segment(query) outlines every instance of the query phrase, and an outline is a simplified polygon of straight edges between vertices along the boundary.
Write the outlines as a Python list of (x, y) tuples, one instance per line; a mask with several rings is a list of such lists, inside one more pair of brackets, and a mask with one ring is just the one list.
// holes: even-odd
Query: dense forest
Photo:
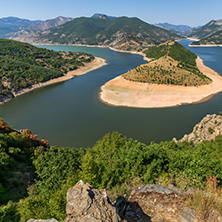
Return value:
[(69, 71), (74, 70), (88, 62), (92, 61), (95, 58), (91, 55), (83, 53), (63, 52), (57, 52), (50, 50), (40, 48), (24, 43), (19, 42), (12, 40), (0, 39), (0, 98), (10, 93), (16, 92), (21, 89), (42, 82), (61, 76)]
[(139, 66), (135, 69), (131, 70), (122, 76), (127, 80), (146, 83), (167, 84), (177, 85), (192, 86), (196, 86), (211, 83), (212, 80), (199, 71), (196, 65), (196, 60), (197, 56), (192, 52), (180, 44), (173, 41), (169, 41), (158, 46), (147, 48), (144, 52), (147, 58), (151, 58), (154, 60), (147, 64)]
[[(81, 179), (90, 184), (95, 188), (106, 188), (111, 198), (115, 199), (118, 195), (129, 194), (133, 187), (143, 184), (154, 183), (165, 185), (170, 183), (185, 190), (189, 187), (206, 190), (206, 184), (208, 179), (213, 176), (217, 182), (222, 180), (222, 137), (220, 136), (213, 141), (204, 141), (196, 145), (192, 143), (168, 141), (157, 143), (153, 142), (147, 145), (135, 140), (125, 137), (117, 132), (108, 133), (91, 148), (79, 148), (57, 147), (50, 146), (46, 140), (40, 140), (28, 130), (24, 130), (20, 132), (11, 128), (4, 122), (0, 120), (0, 206), (0, 221), (14, 222), (19, 221), (24, 222), (31, 218), (38, 218), (45, 219), (54, 217), (59, 220), (63, 220), (65, 216), (66, 196), (67, 189), (72, 186)], [(222, 209), (220, 205), (217, 205), (219, 211)]]

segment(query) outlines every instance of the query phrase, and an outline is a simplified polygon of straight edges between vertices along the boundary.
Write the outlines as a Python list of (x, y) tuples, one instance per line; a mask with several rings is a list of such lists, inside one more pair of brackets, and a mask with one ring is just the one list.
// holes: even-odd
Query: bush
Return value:
[(213, 130), (210, 126), (208, 129), (208, 132), (211, 134), (215, 133), (214, 132), (214, 128)]

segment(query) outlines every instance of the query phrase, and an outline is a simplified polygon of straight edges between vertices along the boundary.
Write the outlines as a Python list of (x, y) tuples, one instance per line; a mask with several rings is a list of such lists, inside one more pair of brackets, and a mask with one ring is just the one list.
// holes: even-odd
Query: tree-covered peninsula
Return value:
[(189, 50), (184, 47), (178, 43), (173, 41), (169, 41), (158, 46), (151, 47), (144, 51), (144, 52), (148, 58), (152, 58), (154, 60), (146, 64), (138, 67), (130, 71), (123, 75), (124, 78), (131, 81), (147, 83), (180, 85), (187, 86), (197, 86), (211, 83), (213, 81), (208, 77), (200, 72), (196, 65), (196, 60), (197, 56)]
[(15, 93), (22, 89), (26, 88), (32, 85), (48, 81), (48, 80), (62, 76), (69, 71), (75, 70), (87, 63), (88, 63), (95, 59), (92, 55), (84, 53), (62, 52), (56, 52), (52, 50), (45, 49), (36, 47), (28, 44), (15, 41), (14, 40), (0, 39), (0, 99), (5, 96)]

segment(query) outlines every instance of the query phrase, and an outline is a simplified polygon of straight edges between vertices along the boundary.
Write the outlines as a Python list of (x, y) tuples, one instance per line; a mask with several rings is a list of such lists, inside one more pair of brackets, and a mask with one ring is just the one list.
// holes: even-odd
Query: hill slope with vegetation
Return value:
[(203, 38), (199, 41), (192, 42), (191, 45), (222, 45), (222, 30), (215, 32), (212, 34), (208, 35), (208, 36)]
[(38, 83), (44, 82), (57, 77), (63, 76), (66, 72), (77, 69), (77, 68), (82, 66), (86, 63), (91, 61), (95, 58), (91, 55), (83, 53), (63, 52), (57, 52), (50, 50), (39, 48), (28, 44), (15, 41), (14, 40), (0, 39), (0, 98), (8, 95), (17, 92), (22, 89)]
[[(106, 135), (91, 148), (86, 149), (62, 147), (50, 147), (46, 140), (40, 140), (28, 130), (23, 130), (22, 133), (12, 129), (4, 122), (0, 120), (0, 142), (1, 146), (0, 159), (0, 205), (0, 221), (26, 222), (29, 218), (40, 219), (55, 218), (62, 221), (66, 215), (65, 209), (66, 205), (66, 195), (67, 189), (71, 187), (81, 179), (91, 184), (93, 188), (98, 188), (107, 189), (110, 197), (114, 199), (120, 195), (129, 194), (134, 187), (142, 184), (155, 183), (165, 185), (170, 183), (185, 190), (191, 187), (197, 189), (204, 189), (210, 176), (214, 176), (221, 181), (222, 177), (222, 161), (221, 157), (222, 151), (222, 141), (221, 136), (211, 141), (204, 141), (195, 145), (191, 142), (179, 142), (169, 141), (147, 145), (132, 139), (126, 137), (116, 132)], [(22, 178), (28, 178), (29, 183)], [(28, 191), (26, 189), (29, 184)]]
[(168, 40), (175, 39), (179, 38), (179, 36), (167, 30), (151, 25), (136, 18), (120, 17), (112, 19), (91, 18), (81, 17), (82, 18), (77, 18), (65, 24), (55, 28), (50, 29), (46, 31), (37, 33), (36, 35), (28, 36), (22, 36), (16, 39), (20, 41), (23, 41), (31, 43), (36, 43), (67, 44), (75, 44), (94, 45), (98, 45), (109, 46), (120, 49), (129, 50), (136, 50), (140, 49), (149, 45), (154, 45), (159, 44)]
[(196, 86), (211, 83), (211, 79), (206, 76), (200, 72), (196, 65), (196, 60), (197, 56), (193, 53), (178, 43), (173, 41), (170, 41), (165, 43), (158, 46), (151, 47), (144, 51), (144, 52), (148, 58), (151, 58), (155, 59), (147, 64), (142, 65), (122, 75), (126, 79), (132, 81), (147, 83), (166, 84), (178, 85), (191, 86)]
[(211, 34), (216, 32), (222, 30), (222, 20), (213, 20), (203, 26), (199, 28), (191, 30), (191, 31), (188, 35), (189, 37), (193, 37), (196, 38), (201, 39), (208, 36), (208, 35), (212, 35)]

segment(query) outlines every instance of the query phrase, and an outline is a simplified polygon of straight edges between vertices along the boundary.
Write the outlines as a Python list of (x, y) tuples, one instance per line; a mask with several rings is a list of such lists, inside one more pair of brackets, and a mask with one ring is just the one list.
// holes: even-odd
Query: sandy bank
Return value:
[(205, 45), (191, 45), (190, 43), (189, 47), (222, 47), (222, 45), (213, 44)]
[(151, 62), (152, 58), (147, 58), (145, 53), (136, 51), (129, 51), (121, 50), (110, 47), (109, 48), (114, 51), (126, 53), (135, 54), (142, 55), (144, 60), (149, 62), (150, 60)]
[(213, 95), (221, 91), (222, 91), (222, 77), (213, 70), (209, 68), (204, 65), (202, 60), (198, 57), (196, 61), (199, 70), (213, 80), (211, 84), (196, 87), (180, 86), (169, 85), (159, 84), (155, 84), (141, 83), (129, 81), (125, 79), (121, 76), (119, 76), (111, 80), (101, 87), (100, 98), (102, 101), (110, 105), (117, 106), (121, 106), (143, 108), (158, 108), (178, 106), (183, 104), (187, 104), (200, 102), (209, 98)]
[(6, 102), (7, 102), (13, 98), (13, 96), (16, 97), (23, 94), (42, 87), (65, 81), (71, 79), (76, 76), (82, 75), (89, 72), (99, 68), (107, 64), (105, 60), (101, 58), (95, 57), (95, 58), (92, 62), (88, 63), (85, 63), (85, 66), (78, 68), (77, 70), (71, 71), (60, 77), (52, 79), (48, 81), (41, 83), (30, 86), (32, 87), (25, 88), (15, 93), (14, 92), (12, 97), (12, 95), (6, 96), (0, 99), (0, 105), (2, 105)]
[(200, 41), (200, 39), (196, 38), (187, 38), (188, 40), (193, 41)]

